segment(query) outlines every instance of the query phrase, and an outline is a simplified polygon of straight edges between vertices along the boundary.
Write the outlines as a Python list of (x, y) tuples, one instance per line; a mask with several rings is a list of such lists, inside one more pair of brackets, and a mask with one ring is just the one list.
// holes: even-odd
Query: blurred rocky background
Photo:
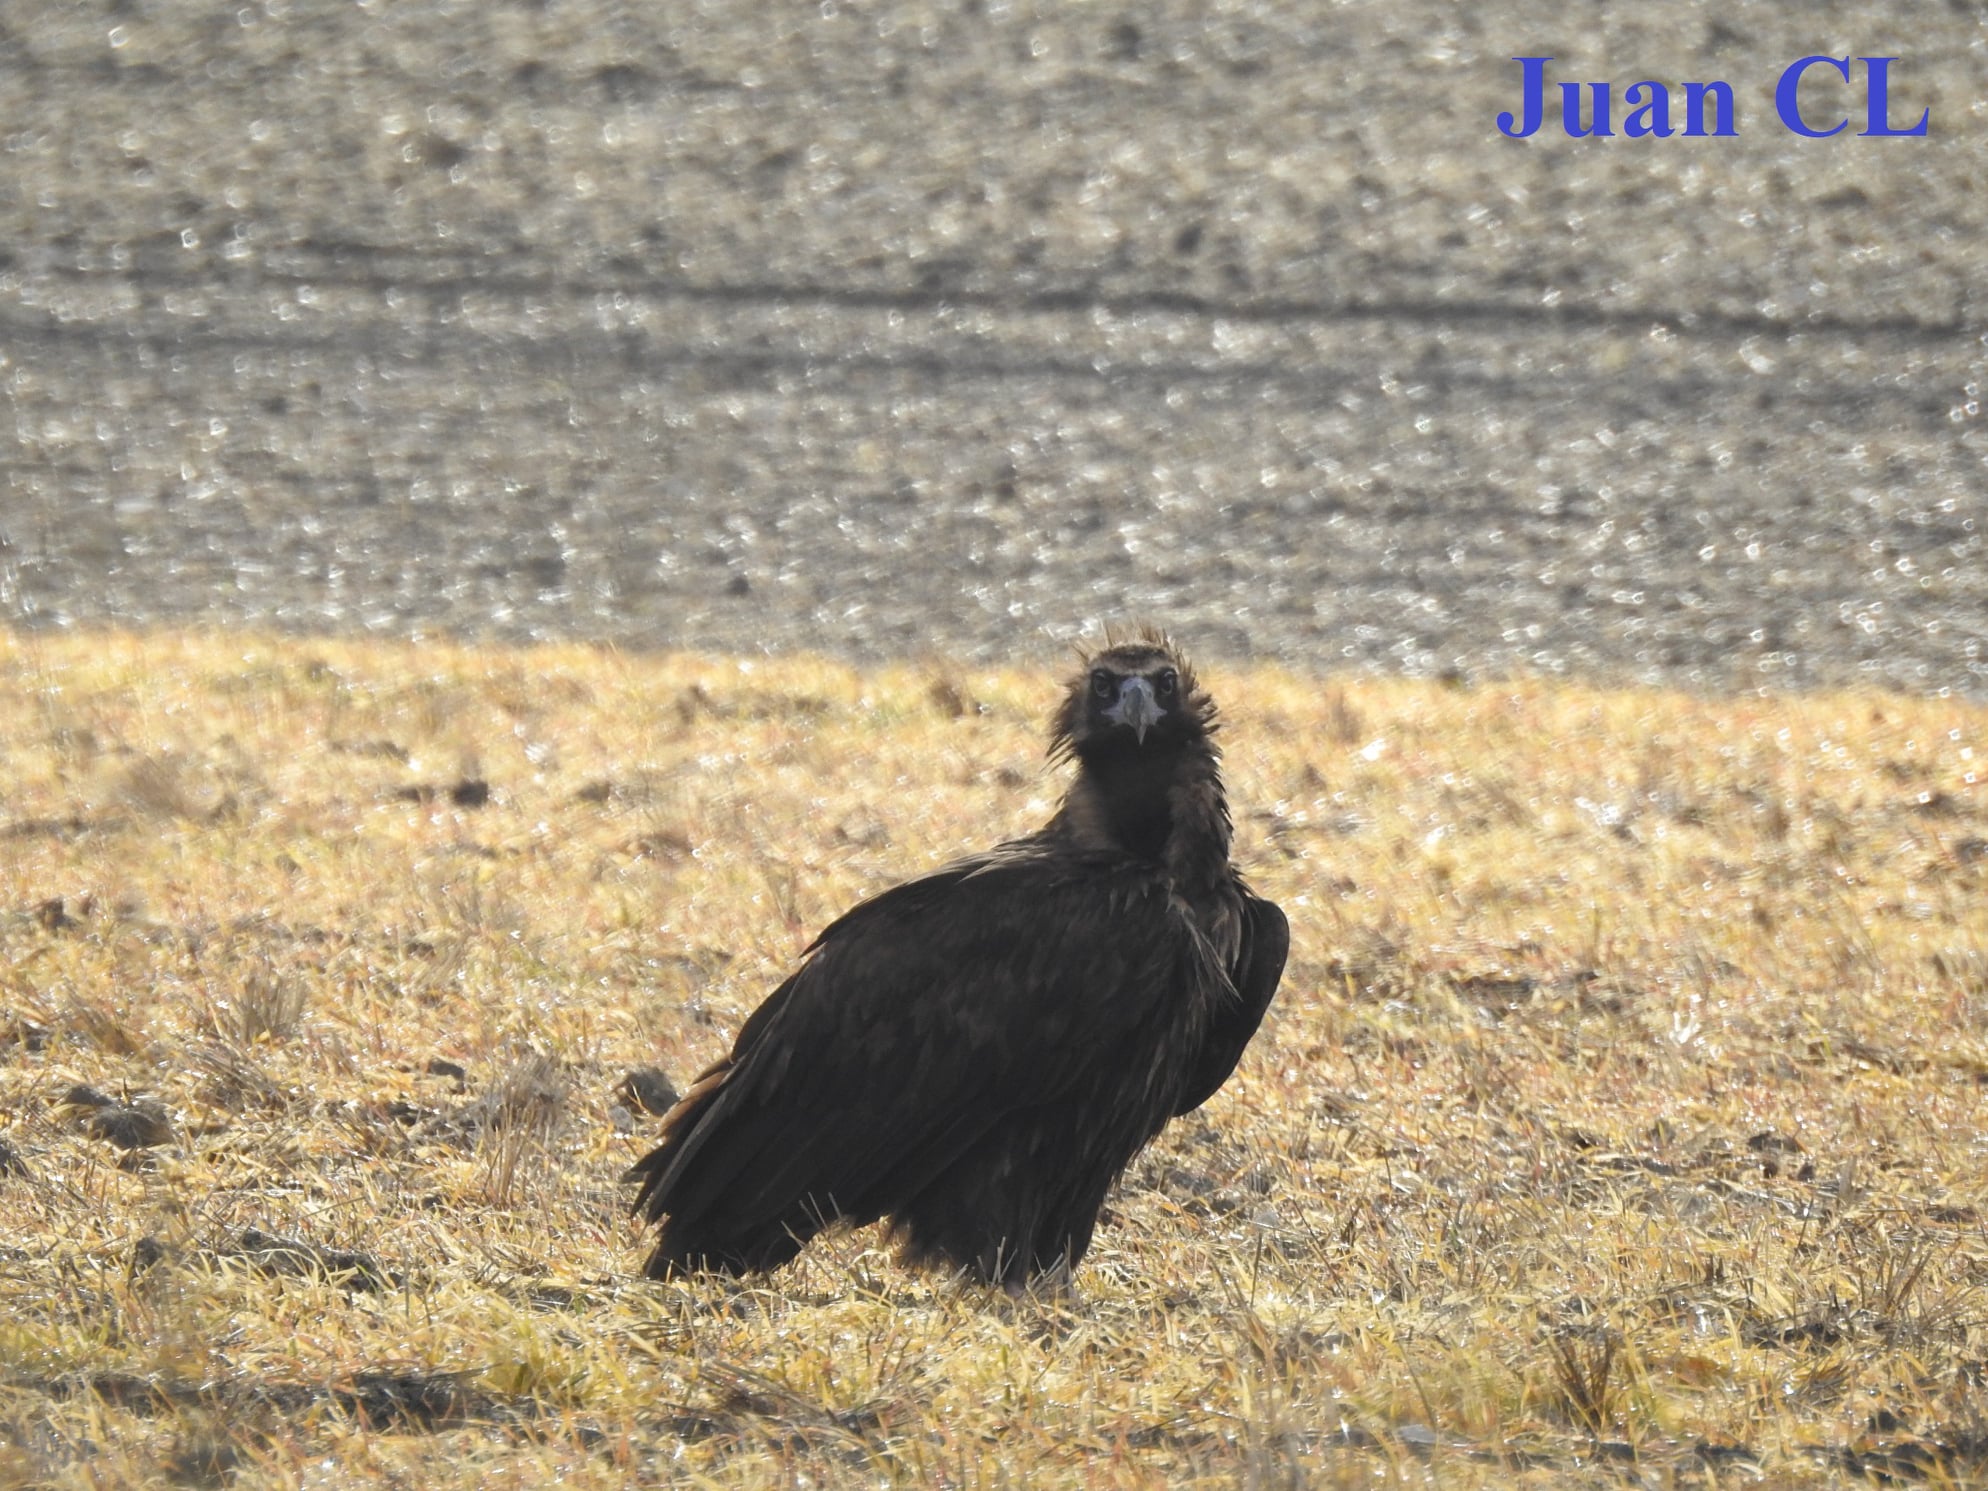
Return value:
[[(1854, 681), (1988, 693), (1982, 381), (1988, 376), (1988, 13), (1978, 4), (1209, 3), (652, 4), (586, 0), (29, 0), (0, 9), (0, 625), (193, 624), (842, 653), (1040, 654), (1099, 619), (1160, 618), (1206, 653), (1471, 677), (1535, 670), (1716, 688)], [(1556, 79), (1730, 81), (1740, 106), (1736, 139), (1505, 140), (1493, 120), (1518, 102), (1515, 55), (1552, 53)], [(1927, 139), (1795, 138), (1772, 115), (1775, 78), (1805, 54), (1892, 55), (1893, 116), (1933, 115)], [(1814, 74), (1817, 114), (1862, 109), (1857, 92)]]

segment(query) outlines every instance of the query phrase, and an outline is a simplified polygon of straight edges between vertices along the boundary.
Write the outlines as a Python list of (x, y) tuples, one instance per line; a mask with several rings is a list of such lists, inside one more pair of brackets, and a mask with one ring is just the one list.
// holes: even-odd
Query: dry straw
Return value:
[(841, 1234), (752, 1285), (646, 1283), (616, 1178), (655, 1133), (631, 1070), (683, 1080), (714, 1055), (828, 917), (881, 886), (1040, 821), (1058, 786), (1040, 760), (1047, 673), (322, 642), (103, 635), (0, 637), (0, 1483), (42, 1486), (704, 1485), (1107, 1486), (1812, 1482), (1870, 1473), (1950, 1484), (1988, 1475), (1984, 1094), (1988, 1096), (1988, 711), (1879, 694), (1720, 698), (1521, 683), (1465, 689), (1213, 667), (1245, 869), (1290, 912), (1296, 949), (1278, 1005), (1231, 1087), (1134, 1163), (1071, 1299), (1013, 1303), (898, 1268), (869, 1233)]

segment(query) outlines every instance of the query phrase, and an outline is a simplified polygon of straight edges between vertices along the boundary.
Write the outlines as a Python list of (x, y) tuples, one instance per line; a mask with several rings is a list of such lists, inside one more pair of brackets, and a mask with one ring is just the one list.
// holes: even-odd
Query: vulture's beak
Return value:
[(1132, 677), (1123, 682), (1116, 703), (1104, 713), (1106, 718), (1131, 728), (1141, 745), (1148, 730), (1166, 712), (1157, 705), (1151, 683), (1143, 677)]

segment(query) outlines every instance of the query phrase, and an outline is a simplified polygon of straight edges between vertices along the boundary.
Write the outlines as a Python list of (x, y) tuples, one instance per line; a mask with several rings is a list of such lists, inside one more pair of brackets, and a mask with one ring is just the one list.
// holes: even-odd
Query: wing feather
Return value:
[(1241, 890), (1243, 927), (1238, 952), (1231, 971), (1234, 995), (1218, 1005), (1196, 1066), (1174, 1111), (1177, 1117), (1202, 1105), (1227, 1081), (1261, 1022), (1278, 985), (1289, 952), (1289, 922), (1276, 904)]
[(700, 1084), (666, 1123), (664, 1143), (632, 1171), (645, 1181), (636, 1207), (666, 1224), (662, 1248), (740, 1257), (752, 1238), (834, 1214), (869, 1221), (913, 1195), (1008, 1112), (1051, 1101), (1148, 1033), (1167, 1009), (1229, 982), (1155, 871), (1123, 859), (1094, 862), (1010, 847), (892, 889), (857, 907), (822, 932), (801, 967), (745, 1025), (714, 1087)]

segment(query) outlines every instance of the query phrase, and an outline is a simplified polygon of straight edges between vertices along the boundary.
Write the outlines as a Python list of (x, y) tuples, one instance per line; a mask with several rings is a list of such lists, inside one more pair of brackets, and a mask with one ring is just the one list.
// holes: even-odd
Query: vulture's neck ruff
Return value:
[(1219, 753), (1211, 737), (1217, 727), (1213, 702), (1201, 692), (1188, 663), (1160, 637), (1111, 646), (1091, 659), (1070, 687), (1054, 724), (1052, 756), (1074, 759), (1078, 773), (1050, 830), (1084, 851), (1120, 854), (1157, 864), (1183, 893), (1192, 894), (1227, 882), (1231, 827), (1219, 772)]

